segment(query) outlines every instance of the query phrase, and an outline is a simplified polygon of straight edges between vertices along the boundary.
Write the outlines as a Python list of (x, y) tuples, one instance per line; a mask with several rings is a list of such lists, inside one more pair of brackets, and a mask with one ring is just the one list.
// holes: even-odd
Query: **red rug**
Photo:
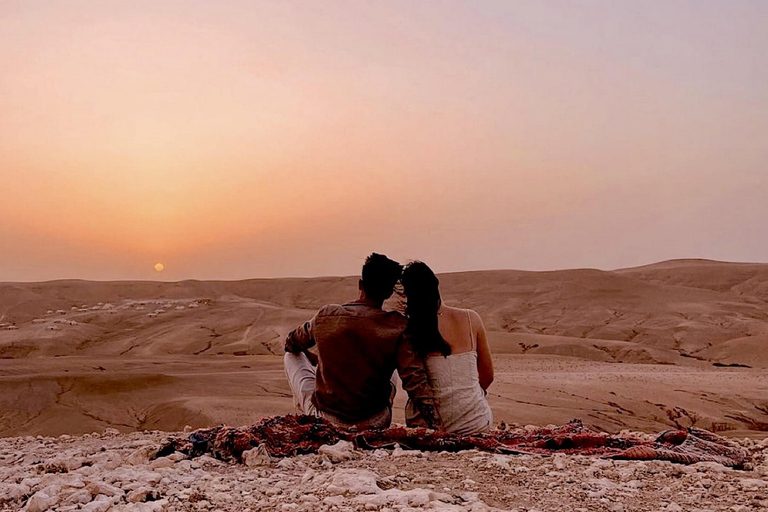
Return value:
[(633, 435), (610, 434), (589, 429), (578, 419), (556, 428), (498, 430), (476, 435), (460, 435), (426, 429), (395, 426), (385, 429), (358, 431), (342, 429), (322, 418), (300, 415), (271, 417), (251, 426), (238, 428), (225, 426), (197, 430), (189, 435), (188, 439), (172, 439), (160, 449), (158, 457), (179, 451), (193, 457), (207, 453), (221, 460), (239, 462), (244, 451), (263, 445), (271, 456), (280, 457), (317, 452), (320, 446), (344, 440), (351, 441), (359, 449), (389, 448), (399, 445), (405, 449), (452, 452), (473, 449), (497, 453), (551, 455), (557, 453), (629, 460), (664, 460), (684, 464), (708, 461), (739, 469), (743, 468), (748, 459), (747, 452), (726, 439), (701, 429), (671, 430), (662, 433), (652, 442)]

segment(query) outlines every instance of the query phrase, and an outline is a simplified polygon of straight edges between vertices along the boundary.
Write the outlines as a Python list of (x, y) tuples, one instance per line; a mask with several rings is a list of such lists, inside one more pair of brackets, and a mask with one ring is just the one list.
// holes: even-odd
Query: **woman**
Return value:
[[(446, 431), (462, 434), (478, 433), (489, 430), (493, 423), (492, 413), (487, 401), (485, 391), (493, 381), (493, 366), (485, 329), (481, 318), (475, 311), (450, 307), (442, 304), (438, 286), (440, 281), (425, 263), (416, 261), (406, 266), (402, 276), (403, 291), (407, 300), (405, 310), (408, 321), (406, 332), (406, 342), (411, 344), (414, 352), (424, 359), (430, 383), (433, 388), (438, 410), (442, 420), (442, 426)], [(423, 426), (423, 422), (409, 399), (406, 409), (406, 423), (410, 426)]]

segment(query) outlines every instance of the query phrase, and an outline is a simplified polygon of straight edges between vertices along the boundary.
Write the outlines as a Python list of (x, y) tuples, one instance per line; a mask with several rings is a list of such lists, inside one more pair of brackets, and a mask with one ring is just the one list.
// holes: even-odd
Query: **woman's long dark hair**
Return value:
[(415, 351), (419, 356), (424, 357), (431, 353), (439, 352), (444, 356), (450, 355), (452, 349), (439, 332), (438, 325), (438, 313), (441, 303), (438, 278), (426, 264), (418, 260), (407, 265), (404, 270), (401, 279), (404, 293), (407, 299), (405, 312), (408, 320), (406, 332), (409, 335)]

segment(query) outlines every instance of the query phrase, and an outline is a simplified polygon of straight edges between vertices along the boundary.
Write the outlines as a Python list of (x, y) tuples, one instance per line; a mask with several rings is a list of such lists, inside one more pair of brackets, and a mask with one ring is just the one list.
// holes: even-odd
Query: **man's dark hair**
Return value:
[(400, 263), (390, 259), (384, 255), (373, 253), (367, 257), (362, 269), (362, 275), (361, 284), (367, 298), (382, 303), (392, 295), (395, 285), (400, 278), (402, 273), (403, 267)]

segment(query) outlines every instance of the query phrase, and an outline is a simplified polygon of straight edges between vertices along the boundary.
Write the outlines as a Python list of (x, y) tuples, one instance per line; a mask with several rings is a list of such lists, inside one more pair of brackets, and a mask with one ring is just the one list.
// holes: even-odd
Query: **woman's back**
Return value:
[[(440, 333), (451, 348), (451, 355), (429, 354), (425, 360), (427, 369), (444, 427), (447, 431), (463, 434), (475, 433), (490, 430), (492, 423), (492, 413), (485, 397), (485, 392), (482, 386), (478, 368), (478, 339), (482, 324), (478, 316), (474, 311), (442, 306), (438, 314), (438, 325)], [(409, 406), (406, 411), (407, 417), (413, 410)]]

